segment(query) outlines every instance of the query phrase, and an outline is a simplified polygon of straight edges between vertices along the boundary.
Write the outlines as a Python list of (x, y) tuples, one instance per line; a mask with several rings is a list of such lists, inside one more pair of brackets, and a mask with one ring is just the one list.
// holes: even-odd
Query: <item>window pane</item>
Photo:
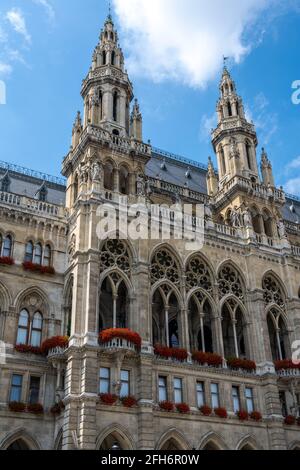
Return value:
[(159, 377), (159, 402), (167, 401), (167, 381), (166, 377)]
[(7, 236), (4, 241), (3, 247), (3, 251), (2, 255), (5, 257), (10, 257), (11, 255), (11, 253), (12, 241), (10, 236)]
[(239, 388), (237, 387), (233, 387), (232, 389), (233, 407), (233, 411), (236, 413), (240, 411), (240, 405)]
[(32, 262), (33, 256), (33, 244), (32, 242), (28, 242), (26, 245), (25, 256), (25, 261), (30, 262)]
[(36, 330), (33, 330), (31, 333), (31, 338), (30, 345), (34, 347), (39, 347), (41, 344), (41, 332)]
[(205, 405), (205, 400), (204, 387), (204, 383), (200, 382), (198, 382), (197, 385), (197, 405), (199, 408)]
[(174, 381), (174, 397), (175, 403), (182, 403), (183, 401), (182, 384), (182, 379), (175, 378)]
[(50, 266), (51, 262), (51, 249), (49, 245), (48, 244), (45, 248), (44, 253), (44, 263), (42, 263), (46, 266)]
[(27, 330), (22, 328), (19, 328), (18, 331), (17, 340), (17, 344), (20, 345), (27, 344)]
[(41, 264), (42, 260), (42, 246), (39, 244), (38, 243), (35, 247), (34, 254), (34, 263), (39, 264)]
[(21, 311), (19, 318), (19, 326), (22, 326), (27, 327), (28, 325), (29, 314), (28, 313), (26, 310), (22, 310), (24, 311)]
[(219, 388), (218, 384), (211, 384), (211, 393), (212, 407), (214, 408), (218, 408), (219, 406)]
[(110, 369), (108, 368), (101, 368), (100, 371), (100, 392), (101, 394), (110, 393)]
[(36, 313), (34, 316), (32, 326), (35, 329), (42, 329), (42, 315), (40, 313)]
[(250, 388), (246, 388), (245, 392), (246, 396), (247, 408), (248, 413), (252, 413), (254, 411), (254, 407), (253, 390)]
[(15, 375), (15, 373), (12, 377), (12, 382), (10, 396), (10, 402), (15, 402), (13, 401), (19, 402), (21, 401), (22, 391), (22, 385), (23, 377), (19, 375)]
[(121, 388), (120, 395), (121, 397), (125, 397), (130, 395), (130, 390), (129, 375), (129, 371), (122, 370), (121, 373)]
[(38, 377), (30, 377), (30, 381), (29, 398), (29, 403), (31, 404), (35, 404), (39, 403), (40, 382), (40, 378)]

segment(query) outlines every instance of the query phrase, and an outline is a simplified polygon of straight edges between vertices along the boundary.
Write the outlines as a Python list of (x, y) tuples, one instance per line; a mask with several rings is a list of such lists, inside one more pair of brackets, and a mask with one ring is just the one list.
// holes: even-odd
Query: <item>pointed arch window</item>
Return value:
[(115, 51), (112, 51), (111, 58), (111, 63), (114, 67), (115, 63), (115, 60), (116, 56)]
[(19, 317), (18, 327), (17, 338), (17, 343), (18, 345), (22, 344), (26, 344), (28, 343), (29, 331), (29, 314), (27, 310), (23, 309), (20, 314)]
[(228, 116), (231, 117), (233, 116), (231, 103), (228, 101), (227, 106), (228, 112)]
[(30, 345), (34, 347), (39, 347), (41, 344), (42, 334), (43, 318), (40, 312), (36, 312), (33, 317), (32, 322), (30, 338)]
[(152, 335), (153, 345), (157, 344), (161, 344), (171, 348), (176, 348), (180, 346), (181, 342), (181, 327), (180, 320), (181, 322), (179, 303), (174, 291), (169, 285), (165, 284), (157, 289), (153, 297), (152, 308), (152, 324), (153, 328)]
[(222, 309), (222, 328), (223, 338), (225, 357), (229, 358), (232, 357), (242, 358), (246, 358), (245, 331), (246, 324), (245, 326), (244, 316), (238, 303), (233, 297), (232, 299), (226, 301)]
[(251, 147), (251, 143), (250, 145), (249, 141), (246, 141), (246, 154), (248, 167), (251, 171), (252, 169), (252, 164)]
[(269, 313), (267, 319), (268, 328), (270, 344), (272, 357), (274, 361), (287, 359), (290, 351), (289, 337), (285, 321), (282, 315), (282, 312), (278, 309), (272, 309)]
[(50, 245), (46, 245), (44, 251), (43, 264), (44, 266), (49, 267), (51, 266), (51, 262), (52, 252)]
[(76, 174), (74, 182), (73, 195), (73, 202), (75, 203), (78, 197), (79, 188), (79, 184), (78, 175)]
[(106, 190), (113, 191), (114, 187), (113, 174), (113, 167), (109, 162), (105, 164), (104, 169), (104, 187)]
[(102, 283), (100, 295), (99, 322), (99, 327), (100, 331), (110, 328), (128, 328), (129, 306), (129, 299), (127, 286), (124, 281), (117, 273), (113, 273), (106, 278)]
[(194, 294), (191, 299), (189, 303), (189, 326), (190, 344), (193, 350), (213, 353), (213, 345), (212, 322), (212, 309), (210, 304), (206, 297), (203, 293), (199, 291)]
[(106, 60), (107, 54), (106, 56), (106, 51), (103, 51), (102, 54), (102, 65), (106, 65)]
[(118, 120), (118, 101), (119, 103), (118, 93), (116, 90), (113, 95), (113, 119), (116, 123)]
[(27, 242), (25, 250), (25, 262), (32, 262), (33, 260), (34, 245), (33, 245), (32, 241), (28, 241), (30, 242)]
[(226, 163), (224, 149), (221, 145), (219, 148), (220, 161), (221, 173), (223, 177), (226, 173)]
[(12, 255), (12, 237), (9, 235), (7, 235), (4, 239), (2, 250), (2, 256), (5, 257), (11, 257)]
[(35, 246), (34, 253), (34, 263), (40, 265), (42, 264), (42, 258), (43, 252), (42, 245), (39, 243), (38, 242)]

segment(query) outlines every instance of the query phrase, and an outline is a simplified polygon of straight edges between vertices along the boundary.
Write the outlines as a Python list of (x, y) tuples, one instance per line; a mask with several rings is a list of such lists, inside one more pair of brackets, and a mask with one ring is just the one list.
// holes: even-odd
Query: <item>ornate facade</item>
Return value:
[[(133, 88), (124, 66), (124, 59), (112, 19), (108, 17), (93, 55), (92, 64), (81, 90), (84, 106), (84, 117), (78, 113), (73, 128), (71, 149), (63, 162), (63, 181), (4, 164), (0, 164), (0, 345), (0, 449), (174, 449), (252, 449), (300, 449), (300, 429), (297, 423), (300, 407), (300, 370), (291, 360), (294, 344), (300, 337), (300, 202), (275, 186), (271, 162), (263, 148), (260, 172), (257, 162), (257, 138), (254, 125), (246, 120), (242, 101), (227, 67), (223, 71), (217, 108), (218, 124), (211, 137), (218, 164), (217, 171), (209, 158), (208, 167), (154, 148), (143, 142), (142, 115), (137, 101), (133, 102)], [(205, 234), (203, 250), (187, 251), (184, 241), (171, 236), (170, 240), (125, 239), (120, 232), (105, 240), (98, 238), (99, 205), (107, 203), (116, 208), (121, 219), (119, 202), (132, 204), (144, 202), (150, 214), (152, 205), (205, 205)], [(99, 340), (99, 332), (129, 329), (137, 335)], [(159, 228), (163, 217), (173, 218), (171, 212), (164, 206), (156, 215)], [(132, 408), (125, 405), (127, 396), (135, 397)], [(191, 220), (196, 227), (198, 218), (193, 213)], [(141, 349), (134, 339), (141, 336)]]

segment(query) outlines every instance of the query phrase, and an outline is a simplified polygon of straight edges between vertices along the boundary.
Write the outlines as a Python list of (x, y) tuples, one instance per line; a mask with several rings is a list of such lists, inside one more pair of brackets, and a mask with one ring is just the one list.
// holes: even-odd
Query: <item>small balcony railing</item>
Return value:
[(113, 351), (117, 350), (121, 350), (135, 352), (133, 353), (138, 352), (138, 349), (136, 345), (132, 342), (126, 339), (120, 338), (114, 338), (112, 339), (106, 343), (100, 345), (103, 350), (109, 351), (113, 350)]

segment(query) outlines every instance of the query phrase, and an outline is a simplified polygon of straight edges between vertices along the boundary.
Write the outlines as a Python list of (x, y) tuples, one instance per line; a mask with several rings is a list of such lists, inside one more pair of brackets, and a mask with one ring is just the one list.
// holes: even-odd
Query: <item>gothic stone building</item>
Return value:
[[(246, 120), (242, 100), (227, 68), (223, 71), (217, 108), (218, 124), (211, 137), (218, 164), (217, 172), (210, 159), (208, 167), (153, 148), (142, 139), (142, 116), (136, 100), (132, 108), (133, 88), (124, 67), (124, 58), (112, 20), (108, 17), (93, 55), (92, 64), (81, 90), (84, 106), (83, 120), (79, 112), (74, 125), (71, 149), (63, 161), (62, 172), (66, 179), (60, 180), (1, 163), (0, 222), (0, 449), (198, 449), (220, 450), (225, 449), (299, 449), (300, 371), (291, 361), (294, 342), (300, 339), (300, 202), (276, 188), (270, 161), (263, 149), (260, 170), (256, 159), (257, 139), (254, 125)], [(153, 204), (205, 204), (205, 235), (203, 249), (187, 252), (184, 240), (123, 240), (121, 235), (101, 241), (97, 235), (98, 206), (107, 202), (116, 207), (127, 199), (129, 204), (145, 201), (150, 211)], [(108, 342), (99, 342), (99, 332), (110, 328), (128, 328), (140, 335), (142, 342), (140, 350), (132, 341), (115, 338)], [(53, 344), (47, 355), (37, 354), (46, 339), (65, 335), (70, 337), (68, 345)], [(165, 401), (189, 405), (189, 412), (165, 411), (160, 405)], [(215, 412), (205, 416), (203, 406), (227, 409), (227, 418)], [(99, 397), (104, 393), (116, 394), (119, 398), (112, 406)], [(261, 412), (262, 420), (256, 419), (241, 420), (245, 412)], [(124, 406), (124, 396), (134, 396), (138, 402), (132, 408)], [(245, 359), (255, 361), (257, 370), (244, 370)], [(206, 359), (199, 363), (195, 351), (219, 355), (201, 355)], [(240, 365), (235, 367), (231, 358), (240, 358)], [(221, 355), (221, 364), (211, 364)]]

